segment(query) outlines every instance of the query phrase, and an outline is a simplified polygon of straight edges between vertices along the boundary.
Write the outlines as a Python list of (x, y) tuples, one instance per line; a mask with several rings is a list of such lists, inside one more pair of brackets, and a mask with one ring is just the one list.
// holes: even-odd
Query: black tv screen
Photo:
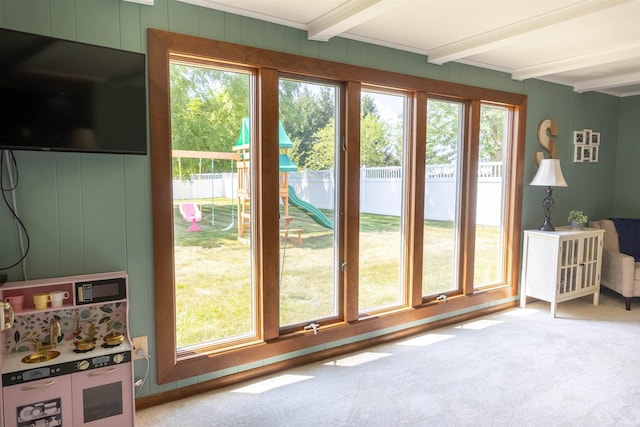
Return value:
[(147, 132), (145, 72), (145, 54), (126, 51), (4, 29), (0, 29), (0, 149), (7, 149), (142, 154), (147, 154)]

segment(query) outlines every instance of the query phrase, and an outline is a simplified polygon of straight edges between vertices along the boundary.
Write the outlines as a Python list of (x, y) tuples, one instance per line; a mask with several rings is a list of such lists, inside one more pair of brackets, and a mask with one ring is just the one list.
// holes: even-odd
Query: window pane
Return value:
[(363, 91), (361, 105), (361, 136), (360, 145), (361, 185), (360, 190), (359, 307), (360, 312), (364, 312), (404, 303), (401, 268), (402, 264), (402, 245), (403, 189), (403, 148), (405, 137), (405, 116), (406, 96), (368, 91)]
[(509, 126), (508, 119), (508, 110), (503, 107), (487, 105), (482, 105), (480, 121), (480, 141), (478, 173), (476, 220), (476, 234), (474, 276), (474, 287), (504, 282), (502, 265), (504, 197), (505, 191), (503, 173), (506, 168), (507, 139)]
[[(242, 126), (248, 122), (251, 101), (250, 92), (252, 76), (246, 73), (171, 62), (170, 71), (171, 121), (173, 158), (172, 167), (173, 181), (176, 326), (177, 348), (185, 348), (208, 343), (253, 335), (255, 330), (250, 245), (239, 240), (238, 196), (243, 190), (237, 187), (244, 182), (237, 177), (242, 167), (236, 145), (249, 142), (248, 128)], [(246, 227), (245, 237), (250, 241), (250, 227)]]
[(279, 100), (280, 106), (280, 204), (280, 326), (311, 322), (337, 315), (337, 284), (335, 240), (334, 236), (336, 188), (336, 122), (338, 91), (336, 86), (285, 79), (281, 79)]
[(423, 266), (423, 296), (430, 296), (455, 290), (457, 286), (456, 268), (458, 256), (457, 235), (459, 216), (460, 171), (459, 156), (462, 145), (462, 136), (463, 104), (438, 100), (427, 100), (427, 131), (426, 154), (425, 195), (424, 243)]

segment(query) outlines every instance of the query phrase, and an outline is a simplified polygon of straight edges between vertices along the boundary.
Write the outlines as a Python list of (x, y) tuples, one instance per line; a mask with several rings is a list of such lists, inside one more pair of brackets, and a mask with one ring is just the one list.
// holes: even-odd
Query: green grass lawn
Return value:
[[(213, 209), (210, 203), (202, 204), (203, 218), (198, 224), (202, 231), (196, 232), (187, 231), (189, 224), (181, 217), (176, 203), (174, 222), (177, 323), (177, 342), (179, 348), (253, 333), (253, 327), (250, 309), (252, 303), (250, 251), (249, 245), (238, 241), (236, 211), (232, 217), (231, 199), (216, 199)], [(280, 324), (287, 325), (308, 322), (337, 314), (333, 285), (333, 230), (321, 226), (299, 209), (289, 206), (289, 214), (295, 218), (290, 227), (303, 230), (303, 245), (289, 241), (280, 243)], [(370, 308), (401, 302), (399, 290), (399, 265), (401, 248), (399, 217), (362, 214), (361, 219), (360, 247), (361, 251), (359, 307)], [(451, 289), (452, 280), (454, 228), (453, 223), (441, 221), (425, 221), (425, 296)], [(492, 252), (494, 260), (498, 231), (496, 227), (478, 227), (479, 242), (483, 245), (476, 252), (490, 261), (475, 260), (479, 271), (490, 270)], [(332, 218), (332, 212), (324, 211), (328, 218)]]

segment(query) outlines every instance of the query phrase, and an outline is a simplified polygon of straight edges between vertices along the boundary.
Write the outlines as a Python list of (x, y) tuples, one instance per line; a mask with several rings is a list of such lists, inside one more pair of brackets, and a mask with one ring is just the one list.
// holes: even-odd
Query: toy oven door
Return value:
[(126, 427), (133, 426), (134, 414), (132, 371), (131, 362), (120, 365), (110, 366), (72, 374), (73, 416), (73, 426), (111, 427), (115, 426)]

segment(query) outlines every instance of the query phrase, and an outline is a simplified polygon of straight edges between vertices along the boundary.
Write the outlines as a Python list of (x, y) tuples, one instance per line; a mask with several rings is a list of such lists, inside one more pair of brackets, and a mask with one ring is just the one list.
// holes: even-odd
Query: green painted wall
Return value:
[(640, 190), (638, 186), (640, 179), (640, 96), (635, 96), (622, 99), (620, 103), (619, 128), (619, 134), (617, 147), (617, 161), (615, 173), (614, 202), (614, 215), (624, 217), (640, 217)]
[[(634, 186), (640, 176), (640, 169), (636, 164), (640, 154), (640, 97), (621, 99), (596, 93), (576, 94), (568, 87), (532, 80), (517, 83), (506, 74), (454, 63), (438, 66), (430, 64), (420, 55), (339, 38), (326, 43), (307, 41), (305, 32), (234, 15), (193, 6), (171, 0), (156, 0), (153, 7), (113, 0), (0, 0), (0, 27), (48, 35), (134, 51), (146, 52), (146, 30), (150, 27), (302, 55), (461, 83), (526, 94), (530, 97), (528, 106), (525, 183), (531, 180), (535, 172), (534, 152), (542, 150), (537, 143), (537, 125), (544, 119), (551, 118), (557, 122), (560, 134), (556, 139), (563, 168), (569, 187), (556, 189), (553, 222), (558, 225), (565, 224), (568, 210), (579, 208), (595, 218), (621, 213), (639, 216), (640, 206)], [(150, 156), (95, 155), (66, 153), (15, 152), (21, 177), (17, 197), (20, 216), (28, 228), (31, 241), (27, 270), (30, 279), (126, 269), (130, 277), (131, 329), (132, 335), (148, 335), (151, 349), (155, 348), (153, 254), (151, 219)], [(573, 164), (572, 132), (587, 127), (601, 133), (602, 146), (599, 163)], [(0, 208), (0, 266), (10, 265), (18, 258), (18, 243), (13, 221), (3, 204)], [(523, 228), (537, 227), (542, 219), (543, 189), (526, 186), (524, 191)], [(150, 379), (139, 396), (157, 393), (235, 372), (236, 368), (161, 386), (155, 385), (155, 359), (151, 358)], [(21, 270), (15, 268), (8, 270), (10, 280), (22, 280)], [(144, 373), (144, 362), (136, 362), (136, 377)]]

